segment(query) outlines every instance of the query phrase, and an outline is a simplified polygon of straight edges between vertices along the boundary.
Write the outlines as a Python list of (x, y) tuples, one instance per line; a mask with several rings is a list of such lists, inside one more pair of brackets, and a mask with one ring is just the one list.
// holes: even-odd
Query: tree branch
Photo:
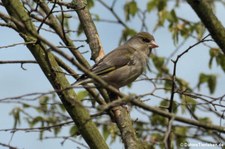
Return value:
[(71, 86), (63, 73), (57, 73), (61, 70), (56, 61), (52, 53), (46, 50), (43, 44), (37, 37), (38, 35), (34, 25), (25, 10), (23, 6), (19, 0), (2, 0), (3, 3), (7, 11), (11, 17), (18, 21), (16, 25), (20, 30), (20, 34), (23, 39), (27, 42), (36, 41), (35, 44), (28, 44), (27, 46), (39, 64), (44, 73), (49, 80), (55, 90), (62, 90), (57, 93), (59, 97), (63, 103), (66, 109), (75, 123), (79, 130), (82, 130), (81, 134), (89, 146), (93, 149), (107, 149), (108, 147), (98, 130), (95, 124), (91, 120), (89, 113), (85, 108), (77, 97), (73, 89), (63, 90)]
[(116, 100), (106, 105), (98, 107), (100, 108), (100, 110), (104, 111), (122, 104), (131, 102), (134, 105), (147, 111), (152, 112), (158, 114), (167, 118), (174, 119), (174, 121), (177, 121), (188, 124), (198, 127), (199, 127), (216, 131), (223, 133), (225, 133), (225, 127), (220, 126), (211, 124), (212, 123), (207, 123), (198, 121), (185, 118), (180, 116), (176, 116), (176, 115), (160, 109), (155, 107), (149, 106), (141, 101), (139, 97), (129, 96), (127, 96), (118, 100)]
[(222, 50), (225, 55), (225, 29), (221, 23), (218, 19), (213, 12), (213, 11), (209, 4), (206, 0), (187, 0), (187, 1), (197, 14), (206, 27), (210, 33), (212, 37), (218, 45)]
[[(100, 43), (96, 28), (89, 12), (87, 6), (87, 1), (83, 0), (78, 0), (80, 1), (73, 1), (72, 3), (78, 15), (83, 28), (86, 35), (88, 39), (89, 44), (92, 51), (92, 58), (90, 59), (94, 59), (96, 61), (100, 60), (104, 55), (104, 52)], [(125, 148), (130, 149), (136, 149), (143, 148), (137, 136), (134, 127), (133, 129), (132, 121), (129, 114), (125, 108), (121, 106), (120, 106), (112, 108), (112, 112), (114, 113), (114, 118), (121, 133), (123, 142), (124, 142), (125, 146)], [(86, 73), (92, 77), (92, 78), (97, 80), (102, 85), (108, 89), (110, 88), (110, 92), (113, 91), (111, 92), (124, 96), (116, 90), (112, 87), (111, 87), (106, 83), (94, 75), (89, 72)], [(110, 99), (112, 101), (111, 96)]]
[(185, 117), (175, 116), (175, 114), (169, 113), (165, 111), (161, 110), (157, 108), (152, 107), (145, 104), (140, 101), (136, 100), (131, 100), (131, 104), (132, 103), (137, 106), (148, 111), (150, 111), (171, 119), (172, 118), (174, 118), (174, 120), (185, 123), (193, 125), (199, 127), (216, 131), (223, 133), (225, 133), (225, 128), (220, 126), (214, 125), (209, 123), (201, 122), (189, 119), (183, 118)]
[(82, 25), (84, 31), (87, 37), (89, 45), (91, 49), (92, 53), (91, 59), (94, 60), (95, 60), (95, 62), (99, 61), (104, 55), (104, 51), (100, 41), (99, 35), (98, 34), (94, 23), (91, 17), (91, 15), (88, 9), (87, 5), (87, 1), (85, 0), (73, 0), (71, 4), (77, 13), (80, 21)]
[(48, 18), (50, 20), (45, 22), (47, 23), (48, 21), (48, 24), (57, 34), (63, 41), (70, 51), (76, 58), (78, 61), (86, 67), (90, 67), (89, 63), (88, 63), (82, 55), (77, 49), (73, 43), (73, 42), (68, 36), (64, 34), (63, 28), (59, 23), (57, 18), (52, 14), (49, 12), (51, 11), (46, 3), (47, 2), (41, 1), (39, 4), (42, 9), (43, 9), (46, 14), (46, 15), (50, 14)]

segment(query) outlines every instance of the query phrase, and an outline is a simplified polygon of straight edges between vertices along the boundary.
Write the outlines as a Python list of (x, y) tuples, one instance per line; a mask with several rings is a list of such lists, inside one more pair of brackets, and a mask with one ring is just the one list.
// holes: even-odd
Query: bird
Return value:
[[(134, 81), (145, 71), (148, 64), (148, 62), (149, 56), (153, 48), (157, 48), (158, 46), (153, 36), (147, 32), (139, 32), (128, 40), (122, 45), (113, 50), (91, 67), (90, 71), (96, 75), (100, 77), (107, 83), (118, 89), (127, 85), (128, 85)], [(81, 85), (84, 83), (97, 83), (91, 78), (87, 75), (83, 73), (77, 80), (74, 85)]]

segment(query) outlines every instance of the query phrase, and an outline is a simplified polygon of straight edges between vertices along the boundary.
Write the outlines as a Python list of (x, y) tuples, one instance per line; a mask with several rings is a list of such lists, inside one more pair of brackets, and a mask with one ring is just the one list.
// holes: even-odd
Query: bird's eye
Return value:
[(142, 41), (148, 43), (151, 41), (147, 38), (143, 38)]

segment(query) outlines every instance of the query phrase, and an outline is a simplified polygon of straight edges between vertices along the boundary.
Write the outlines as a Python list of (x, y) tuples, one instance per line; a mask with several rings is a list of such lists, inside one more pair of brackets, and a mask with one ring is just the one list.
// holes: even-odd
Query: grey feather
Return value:
[[(104, 80), (111, 85), (112, 85), (117, 88), (119, 88), (128, 84), (129, 84), (135, 80), (144, 72), (148, 62), (148, 57), (150, 53), (152, 48), (154, 48), (158, 46), (155, 42), (153, 36), (148, 33), (144, 32), (140, 32), (134, 36), (126, 42), (121, 46), (115, 49), (108, 54), (104, 57), (89, 70), (99, 76)], [(79, 78), (75, 84), (76, 85), (93, 82), (93, 80), (86, 75), (84, 74)]]

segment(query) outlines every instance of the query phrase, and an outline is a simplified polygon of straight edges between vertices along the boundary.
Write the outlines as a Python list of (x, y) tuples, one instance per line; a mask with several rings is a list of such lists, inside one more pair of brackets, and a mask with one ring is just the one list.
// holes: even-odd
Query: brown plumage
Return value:
[[(122, 45), (112, 51), (106, 55), (98, 62), (91, 68), (91, 71), (102, 78), (105, 81), (111, 85), (117, 88), (119, 88), (129, 84), (135, 80), (143, 73), (146, 68), (148, 61), (149, 54), (151, 53), (152, 48), (154, 48), (158, 47), (158, 46), (155, 41), (153, 36), (146, 32), (140, 32), (135, 35)], [(91, 78), (84, 74), (79, 78), (75, 84), (76, 85), (78, 85), (84, 83), (93, 82)]]

